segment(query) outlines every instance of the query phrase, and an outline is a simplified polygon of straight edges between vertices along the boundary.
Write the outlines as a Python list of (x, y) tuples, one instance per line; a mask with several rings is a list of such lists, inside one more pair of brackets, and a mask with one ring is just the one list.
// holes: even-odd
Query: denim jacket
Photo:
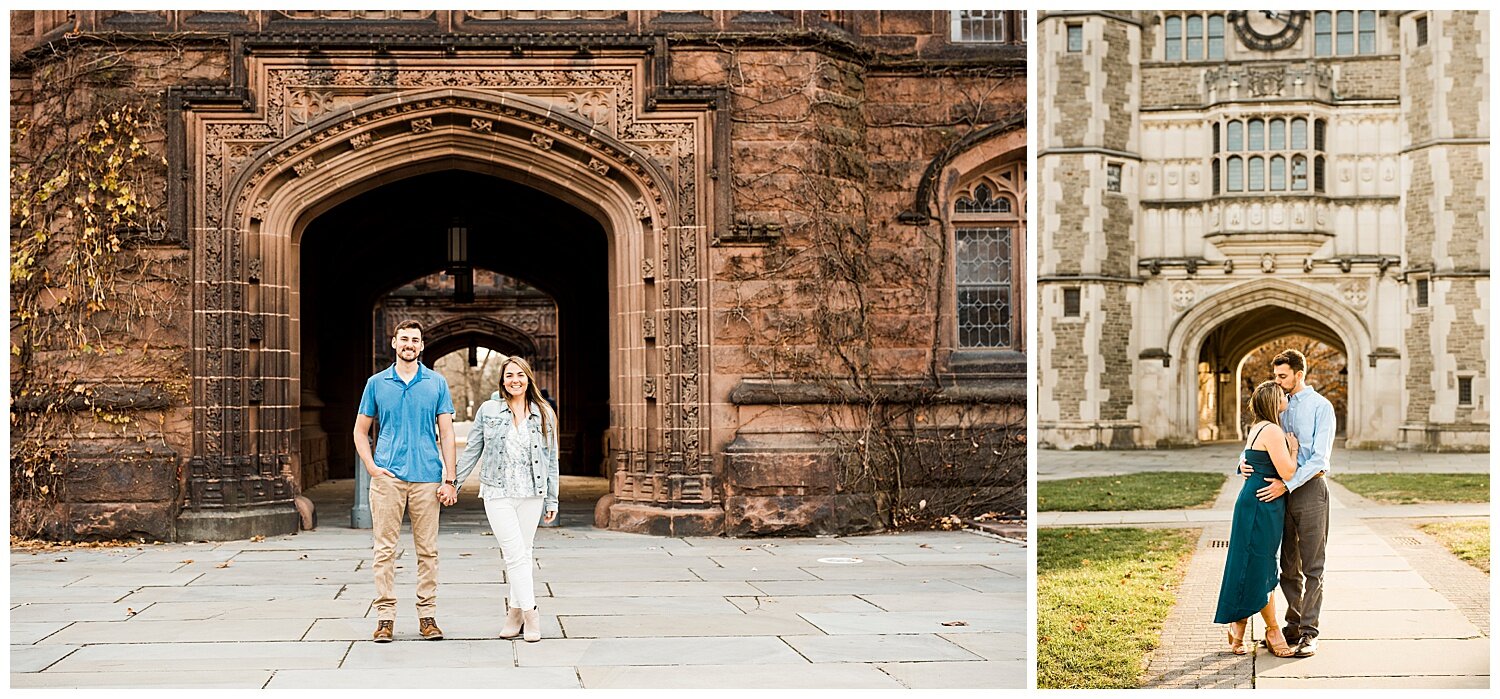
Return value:
[[(497, 487), (501, 485), (501, 470), (504, 466), (505, 444), (514, 417), (506, 401), (492, 399), (483, 403), (476, 413), (466, 446), (458, 458), (456, 480), (460, 488), (470, 473), (479, 465), (481, 483)], [(555, 423), (548, 426), (549, 436), (545, 441), (541, 435), (541, 414), (538, 406), (532, 403), (526, 425), (531, 431), (531, 463), (537, 493), (544, 496), (544, 511), (557, 510), (559, 480), (558, 427)]]

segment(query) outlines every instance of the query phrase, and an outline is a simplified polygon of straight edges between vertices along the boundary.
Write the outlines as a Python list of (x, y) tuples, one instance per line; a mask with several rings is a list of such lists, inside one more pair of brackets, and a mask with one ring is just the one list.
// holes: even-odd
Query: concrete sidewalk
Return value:
[[(1488, 517), (1488, 505), (1376, 506), (1332, 482), (1329, 543), (1319, 653), (1310, 659), (1276, 658), (1262, 647), (1245, 657), (1228, 654), (1224, 626), (1212, 624), (1225, 558), (1233, 502), (1240, 484), (1239, 478), (1229, 478), (1211, 510), (1096, 513), (1040, 513), (1039, 526), (1070, 525), (1180, 527), (1201, 528), (1202, 536), (1177, 593), (1177, 602), (1164, 624), (1160, 646), (1150, 659), (1146, 686), (1169, 688), (1487, 688), (1489, 683), (1489, 576), (1457, 559), (1436, 541), (1411, 526), (1411, 520), (1456, 517)], [(1262, 638), (1261, 621), (1253, 617), (1251, 637)], [(1284, 614), (1285, 600), (1276, 592), (1278, 616)]]
[[(1037, 471), (1039, 481), (1080, 477), (1116, 475), (1152, 471), (1231, 472), (1244, 445), (1240, 442), (1225, 442), (1190, 448), (1149, 450), (1067, 451), (1046, 449), (1038, 450)], [(1334, 445), (1333, 474), (1394, 472), (1443, 473), (1489, 473), (1489, 453), (1436, 453), (1428, 452), (1347, 450), (1341, 442)]]
[[(407, 531), (398, 563), (396, 643), (377, 645), (368, 640), (375, 624), (369, 531), (344, 528), (347, 511), (320, 505), (321, 526), (316, 531), (252, 542), (148, 545), (136, 548), (11, 553), (11, 687), (473, 687), (477, 688), (662, 687), (1021, 688), (1026, 681), (1025, 546), (966, 531), (800, 539), (661, 538), (594, 530), (590, 506), (565, 504), (561, 528), (539, 530), (536, 544), (538, 605), (544, 620), (544, 638), (539, 644), (497, 639), (506, 587), (499, 552), (473, 492), (466, 488), (462, 504), (443, 515), (438, 621), (448, 640), (419, 641), (414, 614), (415, 562)], [(346, 481), (321, 485), (310, 494), (328, 503), (347, 501), (347, 493), (315, 491), (349, 487)]]

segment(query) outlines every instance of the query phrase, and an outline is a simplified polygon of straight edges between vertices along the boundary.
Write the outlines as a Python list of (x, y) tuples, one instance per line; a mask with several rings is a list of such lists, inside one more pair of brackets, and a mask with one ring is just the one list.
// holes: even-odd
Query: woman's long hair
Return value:
[(1282, 388), (1273, 381), (1269, 380), (1258, 385), (1254, 391), (1250, 400), (1252, 414), (1258, 422), (1262, 420), (1278, 424), (1280, 402), (1285, 393)]
[(541, 390), (537, 384), (532, 369), (526, 361), (517, 355), (503, 358), (501, 366), (501, 375), (499, 391), (502, 400), (509, 398), (504, 383), (504, 377), (507, 365), (514, 364), (522, 371), (527, 380), (526, 398), (529, 404), (537, 405), (542, 417), (543, 436), (551, 438), (551, 429), (555, 429), (556, 415), (549, 404), (541, 394)]

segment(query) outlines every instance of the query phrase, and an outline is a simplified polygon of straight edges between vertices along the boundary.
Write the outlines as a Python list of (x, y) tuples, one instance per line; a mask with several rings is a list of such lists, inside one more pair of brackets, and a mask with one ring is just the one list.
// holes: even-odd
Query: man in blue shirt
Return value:
[(1288, 406), (1281, 418), (1282, 428), (1297, 438), (1296, 470), (1289, 481), (1266, 477), (1268, 484), (1257, 492), (1258, 499), (1268, 502), (1284, 495), (1288, 497), (1281, 551), (1280, 585), (1287, 602), (1283, 634), (1299, 658), (1316, 654), (1319, 616), (1322, 600), (1329, 513), (1329, 493), (1323, 477), (1330, 469), (1330, 456), (1337, 425), (1332, 403), (1305, 383), (1306, 357), (1296, 350), (1285, 350), (1272, 359), (1274, 380), (1288, 393)]
[[(444, 636), (434, 620), (438, 570), (437, 539), (440, 507), (455, 502), (456, 452), (452, 423), (454, 410), (446, 378), (419, 362), (423, 345), (421, 324), (411, 319), (398, 324), (391, 342), (397, 358), (391, 367), (368, 378), (353, 431), (356, 452), (370, 477), (369, 496), (373, 530), (377, 625), (372, 639), (381, 643), (392, 641), (397, 602), (394, 596), (394, 557), (404, 513), (409, 511), (417, 564), (418, 579), (416, 604), (422, 638), (439, 641)], [(370, 427), (378, 419), (379, 431), (373, 454), (369, 438)]]

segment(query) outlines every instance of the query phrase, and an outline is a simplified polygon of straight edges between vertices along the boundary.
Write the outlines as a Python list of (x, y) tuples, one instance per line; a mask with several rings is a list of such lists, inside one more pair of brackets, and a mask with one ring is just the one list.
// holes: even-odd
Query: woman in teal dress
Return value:
[(1255, 494), (1270, 479), (1291, 479), (1295, 469), (1296, 438), (1281, 429), (1278, 419), (1288, 402), (1284, 391), (1271, 380), (1257, 386), (1249, 404), (1255, 419), (1244, 452), (1245, 459), (1254, 469), (1254, 474), (1245, 480), (1234, 507), (1229, 546), (1214, 623), (1229, 623), (1228, 640), (1231, 652), (1237, 655), (1245, 654), (1244, 638), (1250, 616), (1258, 612), (1266, 623), (1265, 640), (1272, 653), (1279, 657), (1289, 657), (1293, 652), (1280, 632), (1271, 594), (1278, 583), (1278, 549), (1282, 539), (1286, 499), (1278, 498), (1263, 503)]

